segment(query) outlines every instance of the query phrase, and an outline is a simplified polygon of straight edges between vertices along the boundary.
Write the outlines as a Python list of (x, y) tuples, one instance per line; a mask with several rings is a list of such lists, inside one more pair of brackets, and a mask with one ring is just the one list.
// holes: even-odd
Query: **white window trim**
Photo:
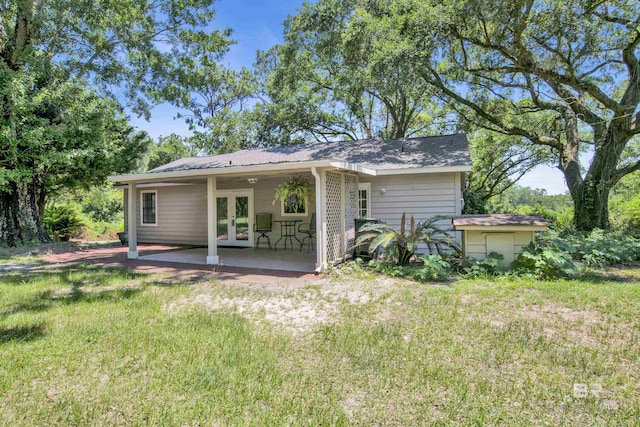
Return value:
[(281, 216), (284, 217), (307, 217), (309, 214), (309, 201), (305, 199), (305, 212), (303, 213), (285, 213), (285, 208), (284, 210), (285, 202), (281, 200)]
[(371, 206), (371, 183), (367, 182), (362, 182), (358, 184), (358, 215), (360, 212), (360, 206), (359, 204), (360, 200), (360, 196), (359, 191), (364, 190), (368, 191), (367, 192), (367, 198), (366, 209), (367, 213), (370, 218), (372, 217)]
[[(154, 227), (158, 225), (158, 199), (157, 190), (141, 190), (140, 193), (140, 225), (145, 226)], [(144, 220), (143, 199), (143, 195), (147, 193), (151, 193), (155, 194), (155, 223), (145, 223)]]

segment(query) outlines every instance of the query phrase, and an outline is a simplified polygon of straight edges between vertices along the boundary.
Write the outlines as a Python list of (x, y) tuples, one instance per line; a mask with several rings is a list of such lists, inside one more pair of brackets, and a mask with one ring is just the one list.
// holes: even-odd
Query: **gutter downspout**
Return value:
[(315, 270), (316, 274), (321, 273), (324, 269), (323, 251), (325, 234), (323, 226), (324, 220), (324, 212), (322, 212), (322, 193), (321, 178), (315, 166), (311, 168), (311, 172), (315, 179), (316, 207), (316, 268)]

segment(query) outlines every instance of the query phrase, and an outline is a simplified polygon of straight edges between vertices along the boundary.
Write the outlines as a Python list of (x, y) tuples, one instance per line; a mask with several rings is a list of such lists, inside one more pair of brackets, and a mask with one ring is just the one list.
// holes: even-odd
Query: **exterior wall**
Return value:
[[(311, 216), (315, 211), (315, 203), (311, 202), (307, 208), (307, 216), (289, 216), (283, 217), (281, 214), (281, 201), (275, 201), (275, 188), (283, 181), (288, 178), (277, 178), (260, 178), (256, 184), (249, 184), (245, 178), (231, 181), (218, 181), (217, 190), (249, 189), (254, 188), (254, 209), (255, 213), (272, 213), (274, 221), (284, 219), (293, 219), (300, 220), (304, 223), (309, 223)], [(306, 175), (302, 174), (300, 176), (308, 179), (315, 188), (315, 179), (311, 174)], [(274, 231), (277, 231), (279, 236), (278, 224), (274, 224)]]
[[(140, 188), (137, 197), (137, 231), (139, 243), (183, 244), (190, 245), (207, 245), (207, 202), (206, 198), (207, 188), (205, 183), (188, 185), (145, 187), (143, 191), (152, 190), (157, 191), (157, 226), (141, 225), (140, 216)], [(281, 217), (281, 202), (275, 201), (275, 188), (286, 178), (276, 178), (260, 179), (257, 183), (252, 185), (247, 182), (246, 178), (228, 181), (219, 180), (217, 190), (254, 189), (254, 213), (273, 213), (273, 221), (283, 219), (299, 219), (303, 223), (308, 223), (311, 219), (311, 214), (315, 212), (315, 203), (310, 203), (306, 216), (291, 216)], [(126, 232), (128, 214), (127, 197), (127, 190), (124, 190), (124, 219)], [(280, 235), (278, 224), (274, 223), (271, 235), (273, 244)], [(309, 174), (309, 179), (313, 184), (314, 178)]]
[[(486, 235), (491, 234), (496, 234), (501, 232), (492, 232), (484, 231), (468, 230), (464, 232), (465, 234), (465, 256), (467, 256), (479, 259), (483, 259), (487, 257)], [(514, 258), (521, 252), (523, 248), (527, 246), (534, 238), (534, 232), (530, 231), (518, 231), (514, 232), (502, 232), (512, 234), (514, 238)]]
[[(461, 173), (430, 173), (429, 174), (397, 175), (372, 177), (368, 176), (360, 176), (360, 182), (371, 182), (371, 217), (382, 220), (395, 229), (399, 229), (402, 213), (406, 213), (407, 223), (412, 214), (417, 221), (429, 218), (437, 215), (454, 216), (460, 215), (462, 207), (461, 198)], [(451, 228), (451, 221), (443, 221), (438, 224), (445, 228)], [(460, 233), (453, 233), (460, 242)], [(424, 252), (425, 247), (419, 249)], [(385, 192), (381, 193), (384, 187)]]
[(207, 245), (207, 227), (206, 184), (194, 184), (192, 185), (166, 186), (144, 188), (144, 190), (157, 190), (157, 225), (153, 226), (147, 225), (141, 225), (140, 214), (140, 190), (138, 190), (136, 219), (138, 238), (138, 243), (150, 243)]

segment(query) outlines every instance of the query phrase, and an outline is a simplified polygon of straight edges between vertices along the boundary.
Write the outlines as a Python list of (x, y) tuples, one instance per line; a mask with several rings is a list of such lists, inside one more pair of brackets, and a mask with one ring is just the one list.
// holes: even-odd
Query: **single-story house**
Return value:
[[(212, 156), (184, 158), (143, 173), (111, 176), (111, 180), (123, 186), (125, 195), (125, 230), (128, 234), (129, 258), (139, 257), (137, 243), (177, 244), (201, 247), (202, 263), (213, 264), (225, 263), (225, 250), (229, 259), (253, 261), (267, 251), (229, 251), (229, 247), (254, 247), (258, 234), (254, 229), (256, 213), (271, 213), (274, 224), (270, 239), (275, 243), (283, 232), (294, 236), (283, 239), (299, 253), (298, 242), (304, 240), (298, 229), (301, 223), (316, 230), (311, 250), (300, 256), (313, 257), (311, 265), (317, 271), (344, 259), (345, 253), (354, 243), (356, 218), (376, 218), (398, 228), (402, 212), (419, 220), (436, 215), (459, 216), (462, 210), (465, 174), (472, 169), (467, 138), (462, 134), (442, 136), (392, 140), (374, 139), (246, 150)], [(314, 187), (315, 201), (301, 204), (293, 210), (275, 198), (275, 189), (281, 182), (292, 177), (307, 179)], [(281, 240), (270, 260), (286, 255)], [(278, 221), (291, 221), (289, 227)], [(313, 217), (315, 224), (308, 224)]]

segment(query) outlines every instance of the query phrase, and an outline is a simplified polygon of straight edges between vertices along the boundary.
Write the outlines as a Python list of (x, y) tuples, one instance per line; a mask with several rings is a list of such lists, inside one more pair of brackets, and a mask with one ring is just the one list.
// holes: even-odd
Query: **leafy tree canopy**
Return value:
[(224, 53), (229, 43), (229, 31), (207, 30), (214, 13), (211, 0), (137, 0), (79, 1), (9, 0), (0, 5), (0, 245), (13, 245), (33, 240), (46, 241), (48, 237), (42, 225), (43, 211), (47, 195), (64, 187), (86, 186), (103, 181), (108, 174), (129, 171), (140, 166), (135, 162), (150, 143), (147, 136), (130, 128), (123, 112), (125, 106), (148, 117), (150, 105), (159, 100), (163, 90), (175, 77), (172, 73), (183, 56), (182, 52), (214, 58)]
[(414, 64), (403, 61), (385, 48), (386, 36), (384, 28), (377, 28), (374, 18), (365, 11), (370, 3), (354, 0), (322, 0), (314, 4), (305, 3), (297, 15), (289, 17), (285, 23), (284, 43), (259, 54), (257, 65), (257, 77), (260, 84), (259, 101), (254, 110), (254, 118), (258, 120), (259, 137), (281, 144), (338, 139), (354, 139), (375, 137), (400, 138), (441, 132), (452, 128), (447, 112), (430, 102), (433, 93), (430, 87), (420, 76), (420, 71)]
[[(624, 176), (640, 168), (640, 157), (632, 156), (621, 162), (621, 155), (640, 132), (637, 125), (640, 100), (640, 7), (637, 1), (621, 0), (602, 2), (580, 0), (562, 1), (451, 0), (447, 2), (423, 0), (400, 0), (391, 2), (364, 1), (367, 18), (385, 31), (386, 37), (370, 45), (371, 52), (384, 51), (396, 59), (412, 65), (441, 100), (469, 123), (504, 134), (523, 138), (533, 146), (545, 148), (556, 166), (564, 173), (575, 207), (575, 224), (579, 229), (605, 228), (609, 226), (607, 203), (611, 187)], [(581, 165), (580, 153), (588, 149), (595, 153), (589, 165)]]

